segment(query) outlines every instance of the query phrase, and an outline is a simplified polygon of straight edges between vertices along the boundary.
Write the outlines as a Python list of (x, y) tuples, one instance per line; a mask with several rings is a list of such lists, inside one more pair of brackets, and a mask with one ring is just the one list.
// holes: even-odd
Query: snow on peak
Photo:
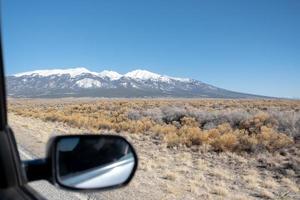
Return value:
[(151, 79), (158, 79), (162, 76), (161, 75), (154, 73), (144, 70), (137, 69), (139, 70), (135, 70), (127, 73), (123, 76), (134, 79), (140, 79), (144, 80)]
[(162, 75), (155, 73), (144, 70), (137, 69), (139, 70), (136, 70), (129, 72), (123, 76), (128, 77), (134, 79), (147, 80), (149, 79), (154, 80), (158, 80), (164, 82), (169, 82), (171, 80), (175, 80), (184, 82), (188, 82), (191, 80), (187, 78), (182, 78), (172, 77), (164, 75)]
[(84, 88), (90, 88), (101, 87), (102, 85), (103, 84), (99, 81), (93, 79), (87, 78), (86, 78), (76, 81), (76, 85), (79, 87)]
[(98, 77), (103, 78), (108, 78), (111, 80), (117, 80), (123, 77), (139, 80), (151, 80), (165, 82), (170, 82), (171, 80), (175, 80), (184, 82), (188, 82), (191, 80), (189, 79), (183, 78), (169, 77), (171, 76), (162, 75), (145, 70), (138, 69), (127, 73), (124, 75), (117, 73), (119, 72), (105, 70), (99, 73), (95, 72), (92, 72), (85, 68), (80, 67), (80, 68), (59, 69), (39, 70), (32, 71), (20, 73), (14, 75), (15, 77), (30, 76), (38, 76), (45, 77), (55, 75), (61, 76), (62, 75), (70, 75), (71, 79), (82, 74), (91, 74)]
[(106, 77), (110, 79), (111, 80), (117, 80), (121, 78), (122, 76), (122, 75), (114, 71), (111, 71), (105, 70), (101, 72), (97, 75), (101, 77), (101, 78), (105, 78)]
[(27, 75), (30, 76), (41, 76), (45, 77), (53, 75), (60, 75), (67, 74), (71, 76), (71, 77), (75, 77), (79, 75), (84, 73), (88, 73), (92, 74), (97, 75), (97, 73), (89, 71), (88, 69), (84, 68), (80, 67), (82, 68), (78, 68), (62, 69), (58, 69), (42, 70), (38, 70), (21, 73), (16, 74), (13, 76), (19, 77)]

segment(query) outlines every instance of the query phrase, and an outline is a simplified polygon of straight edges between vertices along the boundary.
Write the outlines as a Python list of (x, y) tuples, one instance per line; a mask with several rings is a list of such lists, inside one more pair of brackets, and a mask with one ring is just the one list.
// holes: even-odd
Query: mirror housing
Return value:
[(127, 185), (132, 179), (138, 166), (138, 159), (134, 149), (130, 143), (124, 138), (120, 136), (108, 135), (64, 135), (51, 138), (48, 143), (47, 155), (45, 159), (38, 159), (24, 162), (26, 172), (28, 181), (40, 180), (44, 179), (59, 187), (71, 190), (104, 190), (118, 188)]

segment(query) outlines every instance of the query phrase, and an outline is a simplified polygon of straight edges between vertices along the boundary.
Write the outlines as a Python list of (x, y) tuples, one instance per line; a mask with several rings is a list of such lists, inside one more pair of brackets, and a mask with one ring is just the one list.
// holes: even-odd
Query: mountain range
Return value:
[(263, 96), (241, 93), (219, 88), (202, 82), (197, 80), (186, 78), (177, 78), (159, 74), (140, 69), (132, 71), (122, 75), (117, 72), (105, 70), (101, 72), (92, 72), (85, 68), (71, 68), (69, 69), (56, 69), (31, 71), (8, 76), (6, 77), (7, 81), (7, 88), (8, 96), (14, 97), (43, 98), (66, 97), (105, 97), (128, 98), (187, 98), (263, 98)]

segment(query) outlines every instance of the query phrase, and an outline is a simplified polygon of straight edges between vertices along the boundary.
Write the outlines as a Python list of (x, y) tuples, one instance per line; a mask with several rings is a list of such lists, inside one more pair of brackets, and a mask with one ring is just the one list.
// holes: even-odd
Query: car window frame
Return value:
[(4, 62), (2, 46), (2, 35), (1, 26), (0, 29), (0, 130), (3, 131), (7, 126), (7, 107), (6, 100), (5, 81)]

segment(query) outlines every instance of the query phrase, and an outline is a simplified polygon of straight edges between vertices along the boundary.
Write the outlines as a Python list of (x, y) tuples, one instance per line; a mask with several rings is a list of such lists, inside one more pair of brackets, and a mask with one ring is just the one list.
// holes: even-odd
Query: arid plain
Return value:
[(270, 199), (300, 199), (299, 187), (300, 183), (300, 101), (284, 100), (180, 99), (100, 99), (84, 98), (76, 99), (72, 98), (58, 99), (13, 99), (9, 98), (9, 122), (15, 132), (18, 143), (23, 145), (29, 150), (40, 156), (44, 155), (43, 148), (50, 136), (61, 134), (89, 133), (98, 134), (104, 133), (122, 135), (132, 142), (138, 153), (140, 161), (138, 170), (135, 178), (129, 186), (121, 190), (106, 192), (105, 195), (128, 199)]

